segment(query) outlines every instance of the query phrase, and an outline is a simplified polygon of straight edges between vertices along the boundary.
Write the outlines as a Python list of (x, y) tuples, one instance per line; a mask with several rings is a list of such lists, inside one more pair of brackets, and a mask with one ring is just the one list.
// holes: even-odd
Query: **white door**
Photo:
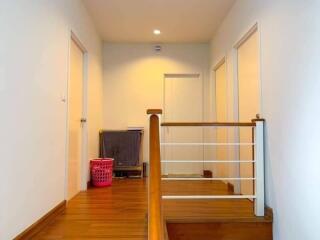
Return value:
[[(216, 106), (216, 122), (227, 122), (227, 85), (226, 70), (226, 66), (225, 62), (215, 69), (215, 74)], [(228, 143), (228, 129), (223, 127), (217, 127), (216, 130), (216, 141), (219, 143)], [(229, 150), (227, 146), (216, 146), (216, 160), (227, 160), (228, 156), (228, 150)], [(216, 164), (215, 170), (216, 169), (215, 173), (217, 177), (228, 177), (228, 164)]]
[[(164, 109), (164, 120), (167, 122), (203, 122), (203, 85), (202, 80), (199, 74), (171, 74), (169, 75), (165, 75), (165, 86)], [(200, 163), (174, 163), (166, 164), (165, 169), (165, 174), (192, 175), (202, 175), (203, 171), (203, 146), (169, 146), (163, 149), (164, 157), (167, 160), (198, 160)], [(177, 143), (181, 142), (196, 143), (203, 143), (203, 130), (199, 127), (172, 127), (164, 129), (163, 134), (164, 140), (167, 142)]]
[(83, 115), (83, 79), (84, 55), (82, 51), (72, 39), (71, 43), (70, 54), (70, 76), (68, 90), (68, 134), (68, 180), (67, 199), (70, 199), (80, 192), (81, 186), (81, 174), (82, 130), (82, 126), (81, 119)]
[[(260, 111), (260, 102), (259, 79), (259, 58), (258, 37), (258, 33), (254, 32), (238, 49), (238, 70), (239, 104), (239, 122), (251, 122)], [(252, 146), (240, 146), (240, 160), (253, 160), (253, 150)], [(253, 164), (249, 163), (240, 163), (240, 177), (253, 177)], [(240, 142), (246, 142), (248, 143), (252, 142), (252, 128), (240, 128)], [(245, 195), (252, 194), (254, 185), (252, 181), (241, 181), (241, 193)]]

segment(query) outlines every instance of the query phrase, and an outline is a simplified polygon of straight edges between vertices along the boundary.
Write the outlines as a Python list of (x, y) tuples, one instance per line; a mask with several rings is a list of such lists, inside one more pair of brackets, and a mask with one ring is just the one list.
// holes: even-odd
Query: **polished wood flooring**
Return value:
[[(92, 188), (85, 192), (80, 193), (68, 203), (64, 214), (56, 218), (56, 220), (36, 236), (32, 239), (39, 240), (75, 240), (86, 240), (90, 239), (95, 240), (107, 239), (134, 240), (142, 240), (147, 239), (147, 185), (146, 180), (138, 179), (125, 179), (123, 180), (114, 180), (112, 187), (106, 188)], [(271, 220), (267, 218), (256, 218), (253, 213), (253, 205), (251, 201), (246, 200), (163, 200), (163, 214), (167, 222), (176, 224), (181, 223), (190, 223), (194, 224), (208, 222), (237, 222), (241, 221), (246, 222), (263, 222)], [(175, 195), (202, 194), (206, 195), (213, 194), (233, 194), (228, 191), (227, 185), (221, 182), (203, 181), (164, 181), (162, 185), (162, 190), (164, 195)]]
[(60, 216), (49, 226), (33, 239), (53, 240), (102, 240), (100, 239), (142, 240), (147, 239), (147, 186), (146, 181), (138, 179), (129, 179), (127, 180), (113, 180), (113, 187), (103, 188), (92, 188), (85, 192), (82, 192), (70, 201), (67, 204), (66, 212)]

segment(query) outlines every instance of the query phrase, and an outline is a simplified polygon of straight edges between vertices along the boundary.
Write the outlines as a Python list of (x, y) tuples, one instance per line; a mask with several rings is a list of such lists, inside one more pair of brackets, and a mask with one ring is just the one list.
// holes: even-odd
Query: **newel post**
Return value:
[(150, 116), (149, 139), (149, 180), (148, 189), (149, 187), (148, 196), (148, 240), (162, 240), (164, 235), (163, 227), (163, 223), (161, 201), (161, 173), (160, 150), (160, 115), (162, 114), (162, 110), (158, 109), (151, 109), (146, 112)]
[(264, 216), (265, 214), (265, 188), (264, 169), (264, 165), (265, 161), (264, 156), (264, 123), (265, 123), (264, 119), (257, 118), (252, 121), (256, 124), (254, 137), (255, 141), (255, 149), (254, 154), (255, 162), (255, 166), (254, 170), (256, 180), (255, 185), (255, 194), (256, 196), (254, 210), (255, 208), (255, 215), (258, 216)]

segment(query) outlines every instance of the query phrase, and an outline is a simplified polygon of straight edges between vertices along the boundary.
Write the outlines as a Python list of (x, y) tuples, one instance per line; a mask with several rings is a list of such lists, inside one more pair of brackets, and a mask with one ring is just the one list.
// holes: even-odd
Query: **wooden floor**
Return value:
[[(57, 218), (54, 222), (35, 237), (33, 239), (39, 240), (58, 239), (70, 240), (75, 239), (79, 240), (118, 239), (123, 240), (127, 239), (140, 240), (147, 239), (147, 185), (146, 180), (136, 179), (127, 179), (123, 180), (114, 180), (112, 187), (106, 188), (93, 188), (79, 194), (67, 204), (67, 208), (65, 213)], [(208, 221), (229, 221), (242, 219), (246, 222), (251, 221), (258, 221), (253, 212), (253, 205), (251, 201), (247, 200), (188, 200), (163, 200), (164, 211), (164, 216), (168, 223), (184, 223), (188, 222), (192, 223)], [(164, 195), (211, 194), (233, 194), (228, 191), (227, 185), (221, 182), (201, 181), (164, 181), (162, 188)], [(260, 221), (267, 221), (264, 217)]]
[(142, 240), (147, 239), (147, 186), (145, 181), (138, 179), (131, 179), (127, 180), (114, 180), (112, 187), (106, 188), (93, 188), (79, 194), (67, 204), (67, 208), (65, 213), (33, 239), (60, 240), (60, 239), (67, 240), (103, 240), (101, 239)]

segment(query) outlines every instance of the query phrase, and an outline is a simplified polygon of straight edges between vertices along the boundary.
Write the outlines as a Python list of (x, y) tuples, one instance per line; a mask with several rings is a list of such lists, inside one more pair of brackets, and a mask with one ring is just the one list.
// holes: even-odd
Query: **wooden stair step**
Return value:
[(189, 223), (167, 223), (166, 227), (167, 227), (168, 236), (169, 240), (231, 240), (272, 240), (272, 222), (229, 222), (225, 221), (221, 222), (215, 221), (217, 222)]
[(266, 207), (266, 213), (265, 217), (258, 217), (252, 216), (248, 217), (234, 216), (227, 217), (219, 216), (206, 217), (201, 219), (189, 217), (189, 218), (170, 217), (166, 219), (166, 227), (168, 238), (168, 240), (195, 240), (199, 239), (204, 240), (255, 240), (272, 240), (272, 227), (273, 217), (272, 210)]

